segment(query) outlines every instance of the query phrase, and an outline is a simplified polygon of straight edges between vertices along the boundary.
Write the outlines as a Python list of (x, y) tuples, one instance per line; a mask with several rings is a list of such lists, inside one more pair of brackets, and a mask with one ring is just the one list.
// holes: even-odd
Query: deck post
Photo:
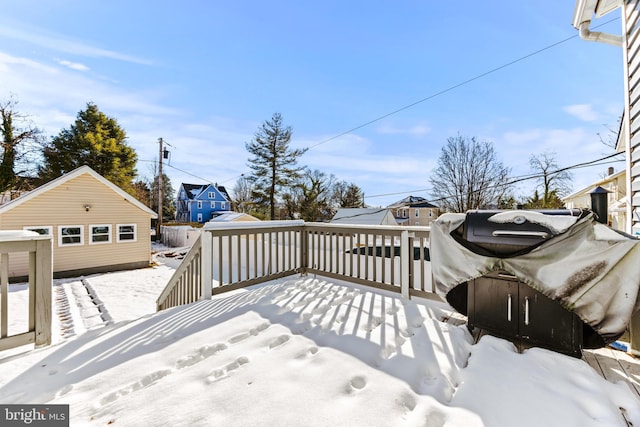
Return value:
[(213, 261), (212, 246), (212, 232), (207, 230), (202, 230), (200, 237), (201, 239), (201, 273), (200, 278), (202, 282), (202, 292), (201, 299), (212, 299), (212, 265)]
[(410, 234), (408, 230), (402, 230), (400, 236), (400, 261), (401, 269), (400, 273), (401, 289), (401, 295), (405, 298), (409, 299), (410, 267), (409, 262), (411, 262), (409, 255), (409, 240)]
[(35, 303), (35, 346), (51, 345), (52, 335), (52, 277), (53, 273), (52, 264), (52, 239), (36, 240), (36, 252), (35, 257), (30, 257), (30, 261), (35, 259), (34, 277), (30, 277), (30, 292), (36, 292)]

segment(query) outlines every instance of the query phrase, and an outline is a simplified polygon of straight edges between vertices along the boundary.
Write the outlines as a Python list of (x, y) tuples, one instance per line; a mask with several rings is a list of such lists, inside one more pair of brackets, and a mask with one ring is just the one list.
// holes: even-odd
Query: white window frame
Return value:
[(197, 201), (197, 209), (202, 209), (202, 201)]
[(226, 210), (226, 202), (220, 202), (221, 210)]
[(215, 199), (216, 195), (215, 196), (215, 192), (208, 192), (208, 198), (211, 199)]
[[(115, 240), (119, 243), (125, 243), (136, 242), (137, 240), (137, 224), (133, 223), (129, 223), (125, 224), (117, 224), (116, 227), (116, 233), (117, 239)], [(122, 235), (120, 228), (123, 227), (128, 227), (130, 226), (134, 227), (133, 228), (133, 239), (121, 239), (121, 233)]]
[(53, 226), (25, 226), (24, 225), (23, 230), (27, 231), (31, 231), (42, 230), (47, 230), (47, 233), (45, 234), (38, 233), (38, 234), (45, 235), (53, 236)]
[[(89, 224), (89, 244), (105, 244), (112, 243), (112, 224)], [(104, 236), (104, 234), (98, 234), (94, 233), (94, 227), (106, 227), (108, 230), (107, 234), (108, 240), (106, 241), (94, 241), (94, 237), (100, 236)]]
[[(59, 225), (58, 228), (58, 246), (60, 247), (79, 246), (84, 245), (84, 225)], [(81, 241), (70, 243), (64, 243), (63, 241), (64, 237), (68, 237), (63, 234), (63, 230), (69, 228), (78, 228), (81, 232), (77, 235), (73, 235), (73, 237), (79, 237)]]
[(198, 213), (197, 216), (197, 222), (202, 222), (203, 220), (203, 215), (202, 213)]
[(419, 216), (419, 209), (415, 209), (415, 217), (418, 218)]
[(215, 201), (211, 201), (210, 203), (210, 207), (211, 209), (215, 209), (215, 203), (216, 203)]

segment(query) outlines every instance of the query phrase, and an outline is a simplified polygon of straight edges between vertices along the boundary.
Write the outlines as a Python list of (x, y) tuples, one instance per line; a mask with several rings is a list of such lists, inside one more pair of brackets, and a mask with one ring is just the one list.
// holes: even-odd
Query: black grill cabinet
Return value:
[(512, 341), (520, 351), (533, 346), (541, 347), (577, 357), (581, 357), (583, 331), (582, 322), (578, 316), (562, 307), (558, 302), (552, 300), (506, 272), (497, 271), (468, 282), (467, 300), (468, 312), (468, 326), (481, 328), (488, 333)]

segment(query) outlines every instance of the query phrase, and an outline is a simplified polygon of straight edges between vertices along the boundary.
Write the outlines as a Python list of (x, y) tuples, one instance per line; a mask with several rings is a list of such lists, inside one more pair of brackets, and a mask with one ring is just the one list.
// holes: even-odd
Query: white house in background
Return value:
[(329, 222), (331, 223), (357, 225), (398, 225), (391, 211), (385, 208), (340, 208)]
[(626, 207), (627, 203), (626, 192), (626, 179), (627, 175), (624, 169), (614, 173), (613, 168), (610, 168), (608, 176), (588, 186), (565, 197), (562, 200), (566, 208), (591, 208), (591, 192), (597, 187), (601, 187), (608, 191), (608, 217), (607, 222), (611, 227), (625, 232), (626, 218)]
[[(53, 277), (68, 277), (100, 272), (147, 267), (151, 261), (151, 246), (150, 231), (152, 218), (157, 218), (157, 214), (132, 196), (100, 175), (88, 166), (82, 166), (7, 203), (0, 206), (0, 230), (29, 230), (52, 236), (53, 248)], [(26, 256), (11, 257), (9, 276), (22, 277), (28, 274), (28, 261)]]
[[(578, 29), (581, 37), (586, 40), (601, 42), (621, 47), (623, 63), (624, 101), (624, 113), (616, 150), (626, 153), (626, 192), (629, 202), (626, 206), (625, 226), (623, 231), (640, 236), (640, 86), (638, 82), (640, 63), (640, 0), (576, 0), (573, 18), (573, 26)], [(611, 34), (590, 30), (596, 26), (591, 22), (619, 8), (621, 11), (621, 35)]]

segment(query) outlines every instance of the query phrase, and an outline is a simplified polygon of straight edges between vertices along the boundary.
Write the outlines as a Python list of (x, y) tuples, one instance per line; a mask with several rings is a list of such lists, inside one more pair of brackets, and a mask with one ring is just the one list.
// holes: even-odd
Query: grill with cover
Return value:
[(444, 214), (432, 225), (430, 243), (433, 278), (437, 291), (458, 311), (468, 316), (469, 326), (481, 328), (492, 334), (509, 339), (521, 350), (531, 346), (539, 346), (579, 357), (582, 348), (597, 348), (615, 340), (623, 333), (636, 307), (640, 282), (640, 241), (595, 222), (592, 212), (577, 210), (531, 211), (515, 210), (511, 211), (471, 211), (466, 214)]

